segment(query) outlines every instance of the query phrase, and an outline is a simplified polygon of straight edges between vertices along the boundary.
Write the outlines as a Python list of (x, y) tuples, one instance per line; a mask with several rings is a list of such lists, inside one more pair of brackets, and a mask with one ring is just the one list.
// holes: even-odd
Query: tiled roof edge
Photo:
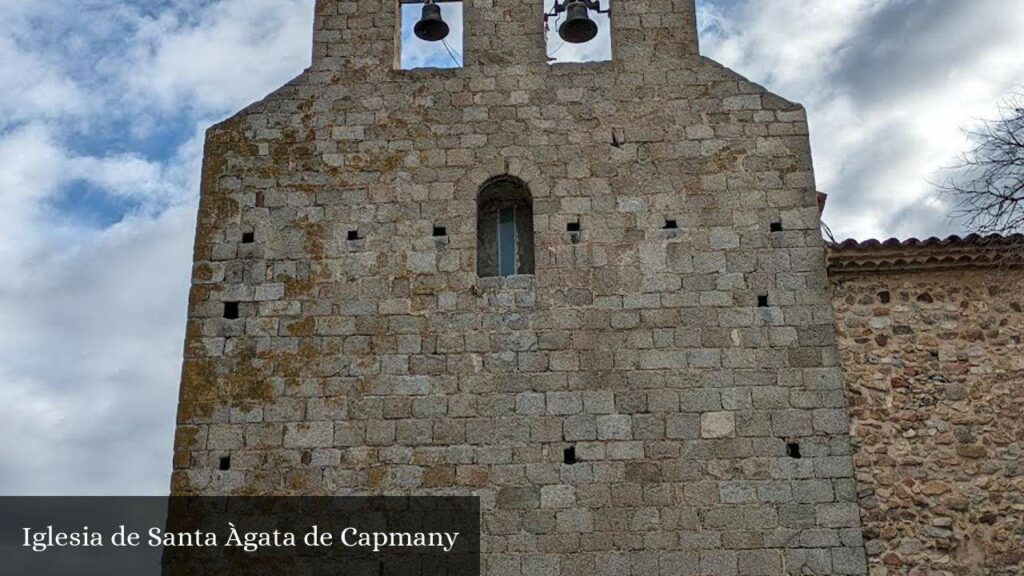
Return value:
[(873, 239), (861, 242), (851, 240), (827, 245), (829, 274), (852, 273), (893, 272), (916, 270), (935, 270), (959, 268), (1016, 267), (1024, 266), (1024, 234), (1002, 235), (983, 235), (973, 234), (964, 237), (953, 236), (943, 239), (933, 237), (923, 240), (913, 238), (902, 240), (894, 238), (882, 241)]

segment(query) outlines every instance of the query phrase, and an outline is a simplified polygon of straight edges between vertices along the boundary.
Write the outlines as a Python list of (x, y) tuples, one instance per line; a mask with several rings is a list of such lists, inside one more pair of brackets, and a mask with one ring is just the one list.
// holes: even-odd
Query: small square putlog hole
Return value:
[(792, 441), (786, 443), (786, 450), (787, 456), (791, 458), (798, 459), (802, 458), (800, 450), (800, 446), (798, 442)]
[(360, 240), (361, 238), (358, 230), (349, 230), (347, 234), (347, 240), (351, 241)]
[(447, 232), (446, 227), (442, 226), (436, 226), (436, 224), (433, 228), (433, 237), (447, 237)]
[(568, 465), (572, 465), (578, 463), (575, 446), (571, 446), (564, 449), (564, 463)]
[(224, 302), (224, 308), (223, 317), (226, 319), (238, 319), (240, 316), (240, 302)]
[(676, 230), (679, 228), (677, 220), (669, 219), (665, 221), (663, 228), (665, 230)]
[(230, 470), (231, 466), (231, 460), (230, 456), (224, 456), (219, 459), (219, 470), (224, 471)]
[(779, 232), (783, 231), (783, 227), (781, 222), (771, 222), (770, 225), (770, 231), (773, 232)]
[(255, 242), (255, 232), (243, 232), (241, 240), (242, 244), (251, 244)]
[(577, 233), (581, 231), (581, 224), (578, 222), (571, 222), (566, 224), (566, 231), (572, 233)]
[(765, 308), (769, 307), (769, 299), (768, 295), (759, 295), (758, 298), (758, 307)]

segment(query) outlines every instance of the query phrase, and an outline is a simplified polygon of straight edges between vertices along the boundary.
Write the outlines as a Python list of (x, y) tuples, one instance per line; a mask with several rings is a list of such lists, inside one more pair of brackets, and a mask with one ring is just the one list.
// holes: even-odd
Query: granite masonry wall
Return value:
[[(928, 253), (917, 247), (890, 249), (884, 259), (899, 262), (883, 271), (873, 262), (859, 269), (833, 271), (832, 277), (841, 356), (846, 374), (855, 448), (855, 463), (870, 570), (872, 575), (1024, 575), (1024, 407), (1024, 267), (996, 262), (974, 267), (972, 251), (954, 242)], [(1015, 248), (1024, 255), (1024, 241)]]
[[(804, 110), (698, 55), (693, 0), (617, 2), (613, 16), (614, 56), (612, 63), (550, 66), (545, 60), (540, 0), (475, 0), (466, 4), (465, 69), (395, 71), (396, 2), (319, 0), (313, 66), (285, 87), (208, 132), (175, 454), (173, 492), (207, 494), (477, 494), (482, 500), (486, 575), (693, 575), (864, 574), (866, 570), (848, 428)], [(476, 277), (476, 198), (482, 184), (505, 175), (525, 182), (533, 198), (536, 274), (502, 279)]]

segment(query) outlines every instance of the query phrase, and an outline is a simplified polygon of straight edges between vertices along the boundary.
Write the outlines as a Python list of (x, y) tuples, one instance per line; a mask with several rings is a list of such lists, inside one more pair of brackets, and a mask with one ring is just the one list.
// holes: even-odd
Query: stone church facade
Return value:
[[(472, 494), (481, 497), (485, 575), (867, 574), (866, 535), (872, 568), (900, 574), (919, 565), (994, 557), (991, 574), (1019, 565), (1020, 522), (1006, 517), (1020, 506), (1020, 427), (994, 425), (1014, 413), (1014, 403), (975, 407), (970, 400), (1020, 395), (1020, 301), (1000, 271), (996, 277), (1006, 292), (977, 314), (982, 338), (966, 323), (956, 333), (972, 343), (962, 348), (943, 336), (957, 305), (990, 292), (994, 279), (966, 288), (929, 289), (935, 309), (917, 306), (920, 288), (886, 283), (929, 281), (859, 269), (865, 246), (825, 253), (804, 110), (698, 54), (693, 0), (619, 3), (611, 19), (615, 58), (607, 63), (553, 66), (547, 63), (538, 1), (495, 0), (465, 4), (465, 67), (452, 70), (395, 70), (398, 4), (392, 0), (318, 0), (312, 66), (287, 86), (208, 131), (171, 491), (178, 494)], [(970, 463), (956, 472), (977, 489), (964, 491), (951, 476), (941, 492), (926, 479), (950, 469), (923, 461), (909, 473), (897, 458), (924, 448)], [(965, 527), (997, 544), (979, 543), (962, 557), (943, 553)], [(925, 313), (935, 315), (933, 331), (896, 332)], [(843, 280), (827, 276), (839, 253), (851, 256)], [(975, 514), (975, 500), (997, 493), (1006, 495)], [(990, 345), (1003, 351), (998, 367), (982, 358)], [(918, 511), (921, 497), (950, 511)], [(893, 371), (927, 361), (911, 376)], [(844, 387), (842, 364), (857, 383)], [(876, 306), (884, 285), (891, 299)]]

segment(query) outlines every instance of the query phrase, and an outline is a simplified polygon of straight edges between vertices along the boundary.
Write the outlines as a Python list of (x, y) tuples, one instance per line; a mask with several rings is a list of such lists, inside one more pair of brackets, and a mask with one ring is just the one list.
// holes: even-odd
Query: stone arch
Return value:
[(507, 174), (490, 179), (481, 186), (477, 196), (477, 271), (479, 277), (502, 277), (535, 274), (535, 248), (532, 193), (526, 183), (518, 178)]

